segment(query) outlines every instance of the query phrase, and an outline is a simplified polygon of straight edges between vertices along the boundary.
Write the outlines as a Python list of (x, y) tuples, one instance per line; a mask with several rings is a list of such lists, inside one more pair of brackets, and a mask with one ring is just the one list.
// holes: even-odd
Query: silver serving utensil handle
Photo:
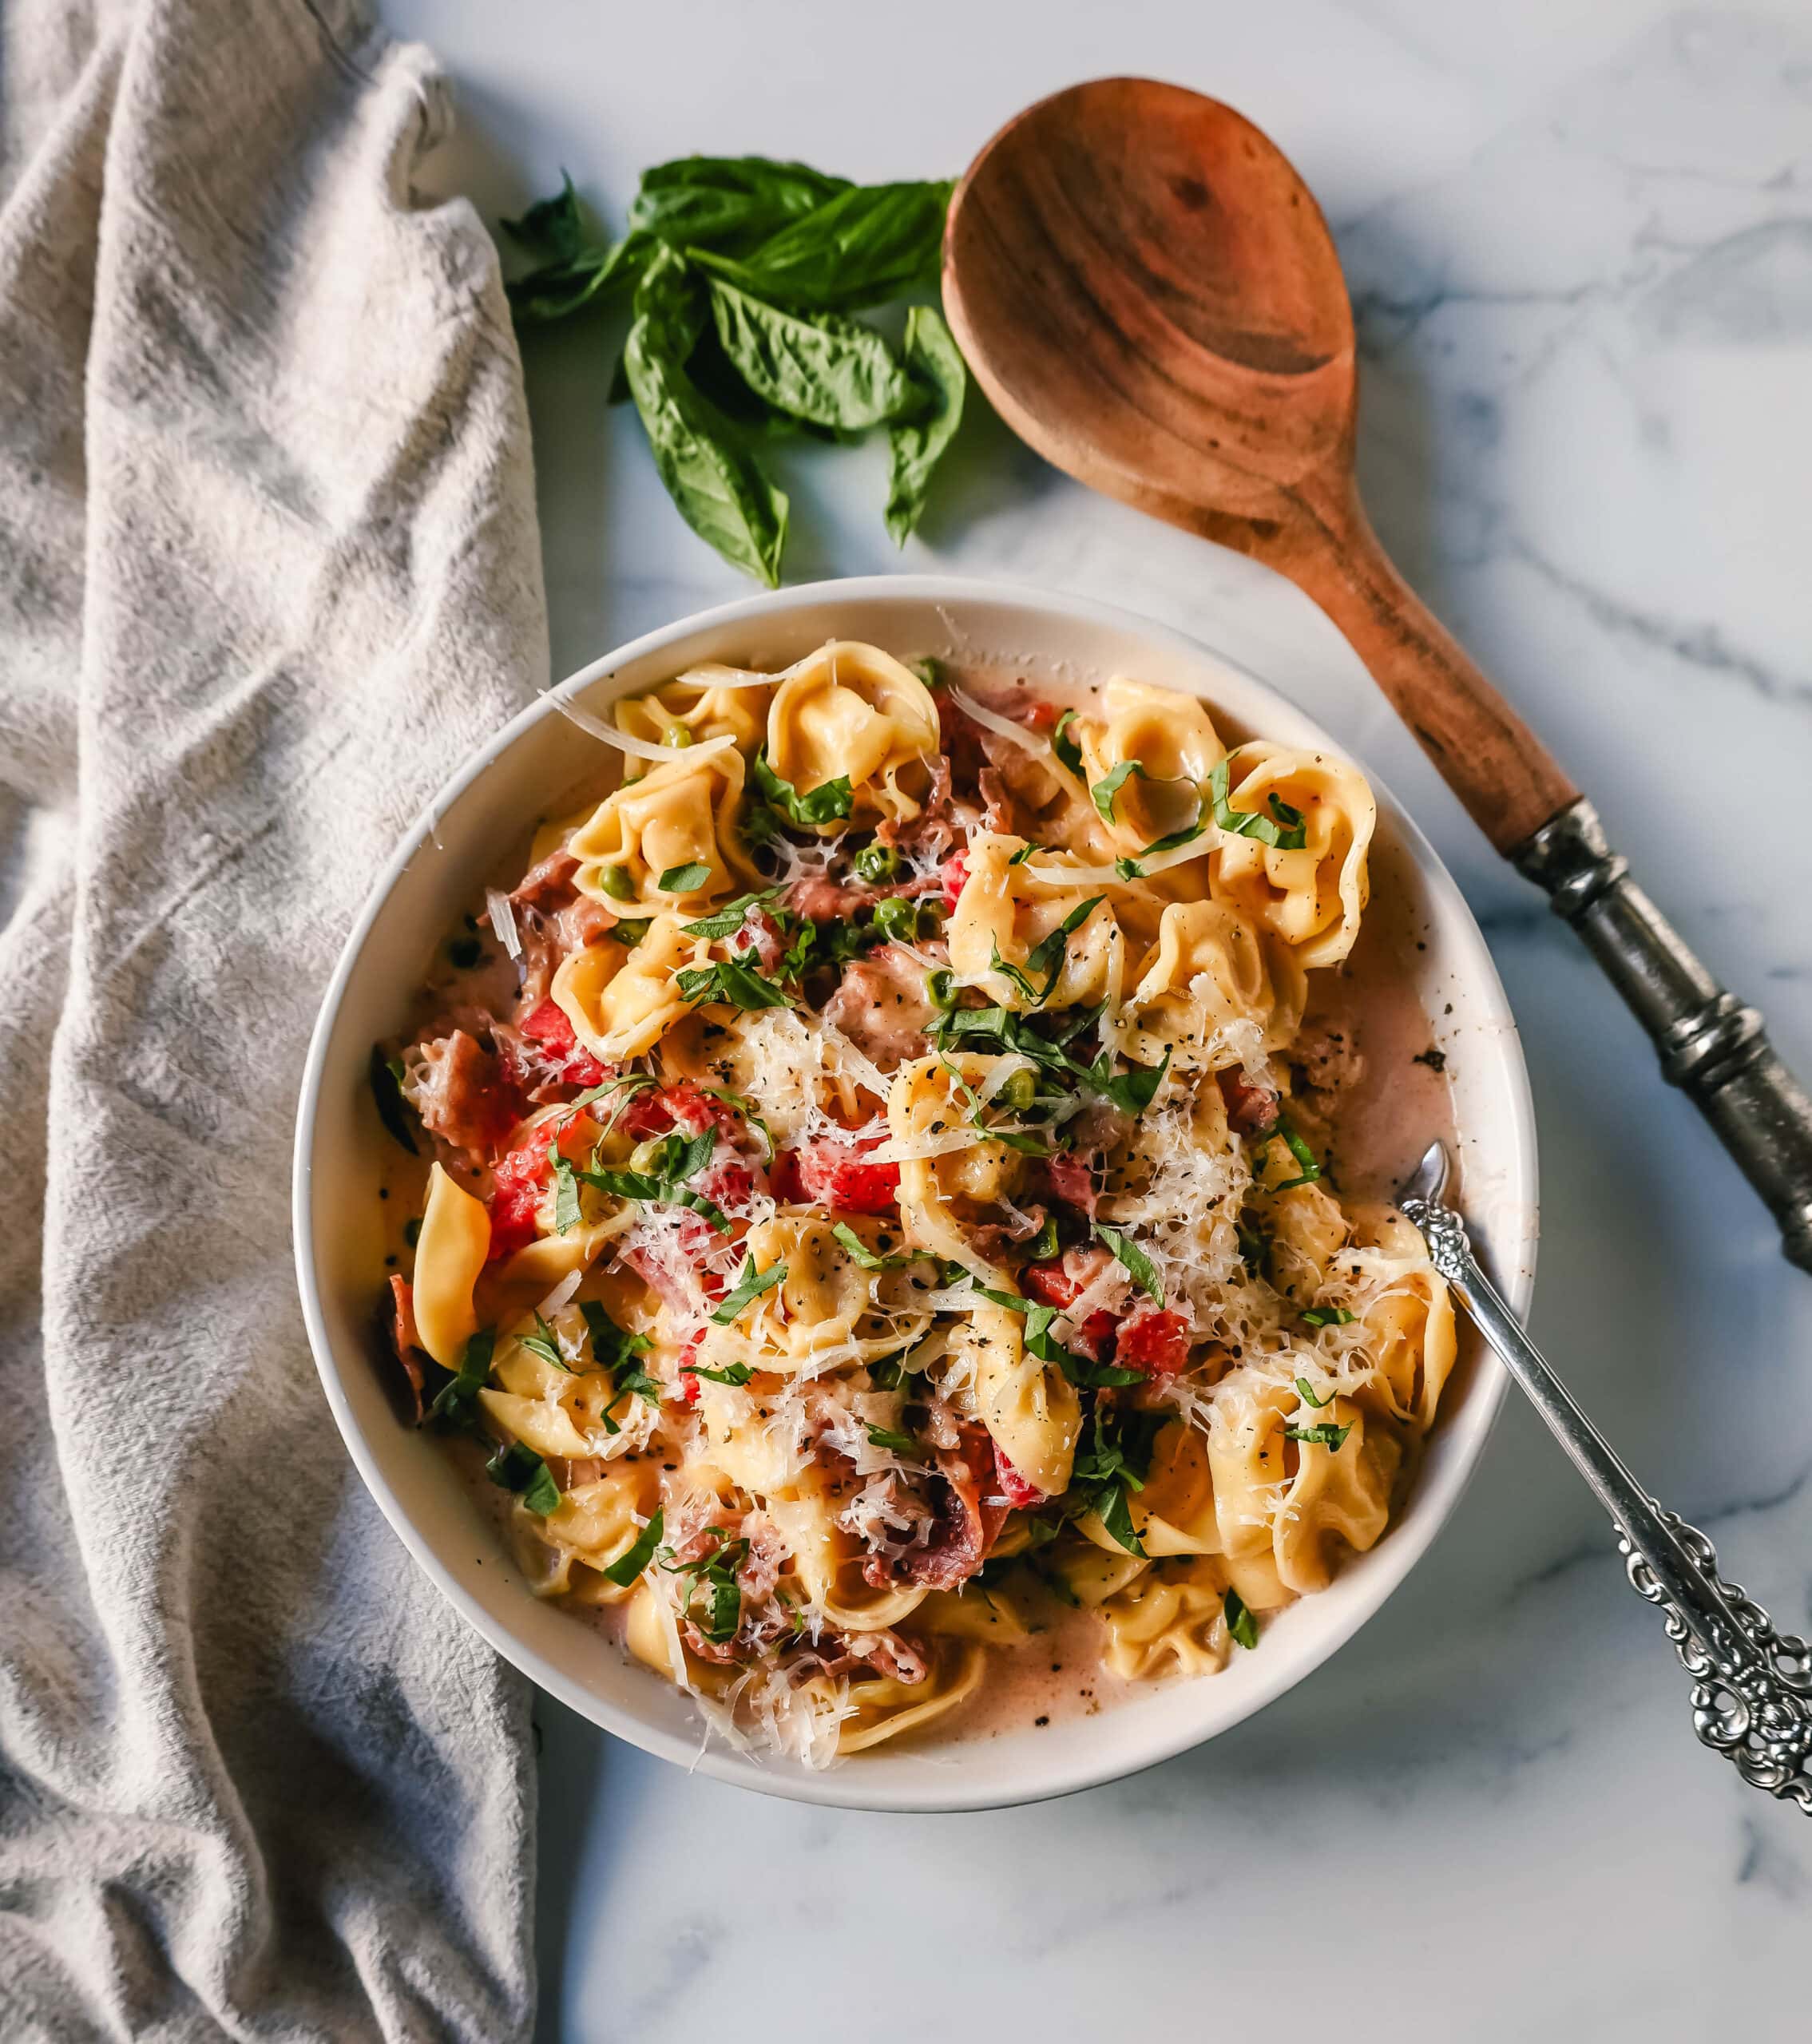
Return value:
[(1399, 1203), (1427, 1242), (1432, 1261), (1612, 1517), (1630, 1581), (1638, 1594), (1663, 1610), (1666, 1631), (1693, 1682), (1693, 1727), (1702, 1741), (1732, 1760), (1747, 1781), (1812, 1815), (1812, 1650), (1804, 1640), (1778, 1631), (1765, 1610), (1718, 1574), (1716, 1551), (1708, 1538), (1652, 1500), (1589, 1420), (1527, 1335), (1474, 1257), (1463, 1222), (1441, 1199), (1449, 1173), (1446, 1151), (1438, 1142), (1428, 1150)]
[(1626, 859), (1611, 850), (1593, 805), (1583, 798), (1571, 803), (1509, 854), (1520, 872), (1548, 893), (1553, 910), (1573, 927), (1652, 1039), (1666, 1079), (1691, 1099), (1774, 1214), (1788, 1260), (1812, 1273), (1812, 1099), (1770, 1046), (1759, 1012), (1723, 990), (1629, 874)]

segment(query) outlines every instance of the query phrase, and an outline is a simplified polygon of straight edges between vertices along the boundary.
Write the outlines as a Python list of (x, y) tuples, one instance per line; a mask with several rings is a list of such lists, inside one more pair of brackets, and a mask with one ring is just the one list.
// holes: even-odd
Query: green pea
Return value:
[(633, 881), (625, 868), (619, 866), (607, 866), (602, 869), (601, 884), (607, 896), (614, 900), (626, 901), (634, 898), (636, 890)]

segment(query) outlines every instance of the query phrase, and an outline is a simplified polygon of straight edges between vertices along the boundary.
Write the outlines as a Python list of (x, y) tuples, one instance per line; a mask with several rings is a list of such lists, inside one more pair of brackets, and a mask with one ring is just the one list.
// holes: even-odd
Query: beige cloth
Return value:
[(443, 1606), (363, 1493), (319, 1393), (295, 1300), (287, 1202), (294, 1103), (307, 1032), (333, 958), (380, 861), (449, 769), (545, 678), (545, 628), (521, 374), (491, 247), (468, 206), (417, 202), (410, 170), (443, 117), (443, 91), (423, 51), (389, 45), (347, 0), (154, 0), (111, 7), (0, 0), (0, 992), (6, 1019), (0, 1102), (0, 2038), (509, 2039), (529, 2027), (531, 1779), (525, 1689)]

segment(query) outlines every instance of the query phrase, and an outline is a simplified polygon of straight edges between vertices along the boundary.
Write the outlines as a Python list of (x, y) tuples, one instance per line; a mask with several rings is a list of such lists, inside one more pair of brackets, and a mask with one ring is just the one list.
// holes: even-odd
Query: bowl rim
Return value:
[[(439, 841), (438, 819), (530, 729), (601, 678), (704, 632), (793, 609), (884, 600), (1012, 605), (1144, 640), (1191, 660), (1206, 657), (1283, 703), (1334, 751), (1353, 762), (1390, 812), (1403, 849), (1423, 879), (1445, 889), (1459, 910), (1466, 981), (1497, 1029), (1511, 1088), (1516, 1175), (1529, 1186), (1528, 1227), (1517, 1263), (1498, 1275), (1518, 1317), (1528, 1318), (1539, 1241), (1539, 1161), (1532, 1096), (1519, 1032), (1493, 957), (1459, 885), (1412, 814), (1366, 763), (1274, 683), (1204, 639), (1119, 605), (1001, 578), (902, 573), (833, 578), (748, 595), (659, 626), (588, 663), (545, 690), (462, 760), (416, 816), (370, 888), (341, 949), (311, 1032), (297, 1101), (291, 1181), (292, 1225), (298, 1287), (311, 1352), (331, 1412), (358, 1474), (414, 1561), (465, 1622), (525, 1678), (598, 1727), (683, 1769), (789, 1800), (845, 1808), (926, 1814), (994, 1808), (1046, 1800), (1133, 1776), (1228, 1732), (1323, 1666), (1390, 1599), (1444, 1529), (1477, 1472), (1507, 1392), (1509, 1376), (1493, 1354), (1483, 1351), (1471, 1396), (1481, 1409), (1469, 1440), (1392, 1527), (1366, 1597), (1327, 1627), (1307, 1666), (1293, 1666), (1281, 1655), (1276, 1674), (1251, 1681), (1232, 1710), (1203, 1730), (1150, 1738), (1136, 1749), (1104, 1734), (1076, 1765), (1052, 1768), (1044, 1784), (942, 1793), (929, 1773), (922, 1793), (864, 1787), (860, 1765), (780, 1771), (716, 1741), (686, 1738), (636, 1717), (551, 1664), (474, 1599), (414, 1521), (383, 1471), (343, 1388), (316, 1276), (311, 1202), (314, 1151), (327, 1059), (340, 1009), (381, 910), (415, 858)], [(1117, 1709), (1101, 1713), (1103, 1725), (1126, 1719)]]

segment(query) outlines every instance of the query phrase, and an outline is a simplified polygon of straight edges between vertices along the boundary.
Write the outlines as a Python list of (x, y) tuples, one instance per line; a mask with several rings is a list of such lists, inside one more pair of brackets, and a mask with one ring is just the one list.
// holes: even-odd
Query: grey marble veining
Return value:
[[(1236, 103), (1275, 135), (1322, 199), (1352, 279), (1365, 366), (1360, 473), (1378, 527), (1409, 575), (1573, 768), (1649, 889), (1728, 984), (1765, 1004), (1782, 1053), (1812, 1072), (1812, 14), (1546, 0), (1510, 10), (1410, 1), (923, 3), (907, 14), (802, 0), (601, 14), (589, 0), (391, 0), (391, 18), (440, 47), (458, 79), (466, 127), (439, 171), (494, 216), (571, 168), (589, 198), (619, 214), (641, 164), (691, 149), (795, 153), (858, 176), (952, 171), (1020, 104), (1080, 76), (1136, 70), (1185, 80)], [(1448, 1531), (1387, 1608), (1313, 1679), (1214, 1744), (1133, 1781), (1037, 1808), (965, 1817), (883, 1819), (796, 1808), (682, 1776), (541, 1704), (546, 2037), (665, 2044), (728, 2026), (751, 2041), (816, 2028), (894, 2030), (902, 2004), (954, 2038), (1099, 2036), (1125, 2027), (1216, 2035), (1310, 2020), (1362, 2041), (1805, 2038), (1812, 1826), (1746, 1788), (1691, 1739), (1683, 1680), (1651, 1613), (1624, 1586), (1600, 1514), (1529, 1414), (1512, 1406)], [(1198, 633), (1291, 692), (1378, 770), (1427, 827), (1478, 912), (1520, 1018), (1537, 1096), (1545, 1203), (1534, 1329), (1639, 1474), (1717, 1540), (1725, 1566), (1789, 1626), (1812, 1628), (1812, 1284), (1779, 1262), (1770, 1224), (1569, 935), (1478, 838), (1325, 620), (1275, 576), (1076, 489), (981, 416), (905, 561), (1089, 591)], [(605, 410), (608, 329), (543, 334), (528, 349), (557, 669), (744, 585), (677, 525), (626, 415)], [(886, 569), (879, 455), (794, 461), (794, 577)]]

